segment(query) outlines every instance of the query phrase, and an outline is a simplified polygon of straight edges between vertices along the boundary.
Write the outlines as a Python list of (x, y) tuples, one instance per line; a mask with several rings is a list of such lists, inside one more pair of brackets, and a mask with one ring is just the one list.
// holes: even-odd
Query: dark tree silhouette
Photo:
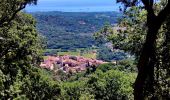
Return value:
[[(156, 15), (153, 7), (155, 2), (154, 1), (156, 0), (117, 0), (117, 2), (120, 2), (124, 4), (126, 6), (124, 7), (138, 6), (135, 4), (139, 4), (137, 3), (142, 2), (147, 12), (147, 25), (148, 29), (146, 39), (144, 44), (143, 47), (138, 63), (137, 68), (138, 66), (138, 75), (135, 82), (134, 87), (134, 99), (137, 100), (143, 100), (145, 96), (144, 94), (144, 90), (145, 84), (147, 84), (148, 83), (150, 87), (149, 90), (150, 92), (154, 92), (153, 85), (152, 86), (154, 79), (154, 67), (156, 60), (156, 55), (155, 45), (158, 32), (161, 26), (165, 21), (170, 14), (170, 0), (165, 0), (166, 4), (164, 8), (157, 14)], [(150, 81), (147, 81), (148, 80)]]

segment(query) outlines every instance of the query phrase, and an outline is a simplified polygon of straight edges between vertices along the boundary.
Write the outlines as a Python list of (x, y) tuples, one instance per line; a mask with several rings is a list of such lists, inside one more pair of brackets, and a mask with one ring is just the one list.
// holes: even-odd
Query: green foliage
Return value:
[(122, 71), (130, 73), (128, 72), (135, 72), (133, 73), (137, 72), (136, 64), (135, 63), (134, 59), (125, 59), (123, 60), (117, 61), (116, 64), (110, 63), (102, 64), (97, 67), (97, 70), (101, 70), (103, 72), (107, 72), (109, 70), (113, 70), (111, 69)]
[(13, 84), (11, 84), (9, 89), (10, 90), (6, 89), (2, 91), (3, 95), (1, 95), (1, 99), (4, 99), (8, 97), (5, 96), (9, 95), (9, 97), (7, 98), (15, 99), (19, 100), (24, 99), (34, 99), (38, 100), (45, 99), (56, 99), (58, 95), (60, 92), (59, 86), (56, 81), (55, 81), (50, 77), (52, 76), (46, 76), (48, 75), (44, 73), (43, 70), (34, 68), (32, 69), (31, 69), (29, 74), (24, 76), (23, 75), (21, 71), (19, 69), (18, 75), (17, 73), (16, 78), (17, 79), (13, 80)]
[(100, 71), (95, 72), (95, 74), (91, 76), (89, 80), (88, 79), (89, 86), (92, 90), (92, 93), (94, 93), (96, 99), (106, 100), (113, 99), (119, 100), (120, 98), (120, 100), (128, 98), (128, 99), (132, 99), (133, 98), (132, 91), (133, 93), (133, 88), (131, 87), (134, 81), (135, 74), (129, 73), (121, 72), (117, 70), (110, 70), (104, 73), (99, 70)]
[(107, 72), (109, 70), (114, 69), (115, 64), (111, 63), (107, 63), (105, 64), (99, 65), (97, 69), (97, 70), (101, 70), (103, 72)]
[(121, 60), (117, 62), (117, 66), (114, 68), (121, 71), (132, 72), (137, 72), (136, 63), (137, 62), (133, 59), (123, 59), (125, 60)]
[(113, 45), (113, 48), (123, 50), (126, 52), (128, 52), (137, 57), (140, 55), (141, 50), (142, 46), (144, 43), (145, 38), (146, 34), (146, 26), (145, 28), (146, 22), (145, 24), (146, 16), (146, 11), (144, 10), (142, 10), (138, 7), (133, 7), (131, 8), (125, 12), (124, 16), (114, 28), (111, 26), (106, 26), (99, 32), (98, 33), (97, 37), (101, 38), (102, 37), (107, 38), (107, 40), (111, 41)]
[(74, 81), (76, 82), (71, 82), (67, 83), (67, 82), (63, 84), (62, 83), (63, 93), (63, 97), (64, 99), (75, 100), (79, 100), (79, 99), (83, 94), (87, 94), (89, 92), (84, 89), (87, 89), (83, 86), (85, 86), (85, 82), (83, 81)]
[(65, 82), (62, 82), (61, 85), (62, 92), (61, 99), (65, 99), (76, 100), (82, 99), (89, 100), (84, 98), (102, 100), (108, 100), (112, 99), (116, 100), (129, 99), (133, 99), (133, 90), (132, 85), (135, 79), (136, 75), (135, 71), (134, 73), (133, 73), (125, 69), (123, 70), (119, 70), (116, 65), (109, 63), (107, 64), (100, 65), (99, 68), (98, 66), (95, 72), (91, 72), (79, 73), (76, 75), (69, 77), (72, 79)]
[(122, 60), (127, 58), (127, 54), (122, 51), (118, 50), (120, 51), (114, 51), (109, 48), (105, 46), (101, 46), (98, 50), (97, 59), (99, 59), (105, 61), (109, 61), (107, 62), (114, 60)]
[(104, 60), (105, 61), (109, 61), (113, 60), (113, 53), (109, 48), (105, 47), (101, 47), (98, 51), (97, 59)]
[(60, 93), (60, 89), (58, 83), (52, 79), (52, 76), (47, 75), (47, 73), (40, 69), (36, 69), (34, 73), (33, 71), (31, 76), (31, 74), (24, 79), (25, 82), (26, 80), (26, 84), (22, 85), (22, 88), (24, 92), (29, 99), (39, 99), (37, 100), (46, 99), (56, 99), (57, 97)]
[(37, 27), (39, 31), (42, 35), (46, 37), (47, 41), (47, 48), (54, 49), (59, 49), (70, 50), (78, 48), (88, 48), (93, 46), (94, 44), (95, 46), (95, 41), (93, 38), (93, 33), (100, 29), (104, 24), (104, 23), (108, 22), (111, 24), (113, 24), (117, 22), (117, 18), (118, 18), (122, 15), (116, 12), (94, 13), (96, 12), (89, 13), (77, 12), (38, 12), (36, 13), (32, 13), (32, 14), (37, 20)]
[(36, 4), (37, 2), (37, 0), (9, 0), (11, 1), (5, 0), (1, 0), (0, 5), (0, 27), (3, 27), (10, 24), (10, 22), (14, 19), (18, 12), (25, 8), (27, 4)]
[[(141, 56), (141, 52), (146, 53), (140, 60), (141, 60), (139, 64), (138, 65), (139, 71), (142, 70), (137, 80), (136, 89), (135, 93), (139, 95), (143, 95), (140, 97), (144, 97), (144, 94), (148, 99), (153, 98), (164, 99), (164, 97), (169, 98), (169, 85), (168, 87), (169, 75), (170, 71), (169, 70), (169, 41), (168, 43), (169, 37), (169, 16), (166, 20), (165, 23), (161, 26), (156, 36), (155, 37), (155, 41), (153, 42), (155, 32), (153, 31), (159, 29), (153, 25), (157, 24), (157, 21), (149, 21), (146, 25), (145, 19), (146, 21), (147, 17), (147, 11), (142, 9), (141, 7), (132, 7), (125, 11), (124, 18), (120, 20), (119, 24), (114, 28), (110, 26), (105, 27), (100, 31), (102, 32), (98, 32), (98, 36), (106, 39), (112, 41), (113, 45), (114, 48), (123, 50), (130, 53), (136, 57), (136, 63), (139, 59), (140, 54)], [(123, 63), (123, 66), (116, 67), (120, 70), (129, 69), (129, 71), (133, 71), (137, 70), (130, 67), (128, 67), (133, 65), (129, 65), (129, 61), (122, 61), (117, 65), (122, 65)], [(163, 2), (161, 1), (160, 3), (154, 4), (155, 15), (157, 18), (157, 14), (161, 11), (163, 6), (166, 6), (167, 1)], [(148, 38), (147, 41), (145, 45), (144, 44), (146, 35)], [(149, 59), (145, 59), (147, 55), (151, 55)], [(147, 30), (149, 30), (148, 32), (154, 32), (152, 33), (147, 34)], [(145, 50), (141, 48), (144, 45), (145, 46)], [(147, 45), (152, 45), (154, 49), (151, 49), (152, 47)], [(153, 50), (152, 52), (148, 53), (149, 50)], [(146, 60), (146, 65), (143, 65)], [(143, 92), (139, 91), (140, 89), (144, 91)], [(148, 25), (152, 25), (149, 28)], [(145, 71), (142, 71), (144, 67)], [(152, 20), (152, 18), (147, 19)], [(144, 76), (146, 75), (147, 77)], [(145, 77), (146, 79), (143, 78)], [(141, 87), (144, 86), (143, 88)]]
[(11, 21), (11, 24), (0, 28), (0, 35), (1, 39), (0, 46), (0, 74), (1, 72), (0, 79), (0, 85), (1, 83), (0, 90), (0, 99), (50, 99), (54, 99), (60, 93), (60, 89), (59, 88), (58, 83), (48, 76), (40, 69), (36, 68), (39, 65), (41, 58), (40, 56), (42, 51), (41, 46), (41, 41), (35, 27), (35, 21), (31, 15), (29, 15), (22, 13), (18, 13), (14, 20)]

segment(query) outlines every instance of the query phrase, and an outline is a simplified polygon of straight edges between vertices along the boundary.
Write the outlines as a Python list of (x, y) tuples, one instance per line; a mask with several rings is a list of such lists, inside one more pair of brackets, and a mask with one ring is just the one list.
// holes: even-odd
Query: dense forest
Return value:
[[(115, 16), (120, 17), (120, 14), (113, 14), (109, 13), (109, 16), (114, 16), (113, 19), (100, 13), (91, 13), (84, 17), (87, 13), (82, 13), (83, 17), (79, 17), (75, 16), (77, 13), (72, 13), (62, 14), (62, 12), (54, 12), (41, 14), (38, 16), (45, 20), (43, 24), (38, 25), (38, 31), (36, 22), (40, 23), (38, 19), (36, 20), (33, 16), (22, 11), (28, 4), (37, 5), (37, 0), (2, 0), (0, 3), (0, 99), (3, 100), (169, 100), (170, 98), (170, 22), (170, 0), (161, 0), (158, 2), (154, 0), (116, 0), (120, 3), (125, 6), (119, 11), (123, 11), (123, 17), (119, 20), (115, 22)], [(40, 67), (43, 58), (44, 46), (44, 38), (41, 36), (46, 34), (46, 30), (48, 35), (46, 39), (60, 44), (60, 35), (65, 34), (62, 38), (69, 36), (67, 34), (71, 33), (70, 37), (79, 34), (89, 34), (95, 32), (94, 36), (97, 41), (104, 40), (109, 41), (112, 45), (112, 50), (107, 48), (100, 50), (101, 54), (98, 56), (102, 58), (107, 58), (108, 62), (105, 62), (99, 65), (93, 65), (88, 62), (85, 70), (80, 72), (73, 73), (72, 71), (65, 72), (56, 64), (59, 62), (54, 62), (52, 66), (59, 69), (52, 70)], [(131, 56), (117, 58), (116, 62), (109, 61), (112, 58), (113, 52), (118, 50), (127, 53)], [(94, 23), (85, 25), (88, 23), (88, 19), (93, 19), (94, 15), (101, 16), (103, 17), (99, 20), (89, 20)], [(105, 23), (102, 18), (110, 20), (110, 24), (104, 26)], [(71, 56), (69, 59), (79, 60), (75, 56)], [(61, 60), (61, 66), (68, 67), (68, 65), (63, 64)], [(61, 34), (56, 35), (52, 38), (56, 32), (61, 32)], [(98, 47), (102, 48), (103, 44), (98, 44)], [(63, 49), (61, 46), (57, 47), (53, 46), (56, 48)], [(45, 26), (45, 30), (39, 30)], [(77, 18), (71, 19), (73, 15)], [(61, 15), (60, 17), (56, 17), (57, 14)], [(59, 24), (53, 20), (58, 20)], [(53, 31), (47, 29), (57, 29)], [(117, 23), (114, 27), (111, 25)], [(77, 40), (83, 38), (77, 37)], [(82, 25), (82, 28), (77, 27)], [(83, 20), (78, 18), (85, 18)], [(144, 3), (141, 5), (138, 3)], [(49, 15), (51, 19), (48, 19)], [(93, 17), (86, 17), (88, 16), (93, 16)], [(49, 46), (48, 41), (47, 46)], [(78, 48), (82, 46), (77, 46)], [(122, 54), (118, 53), (117, 55)], [(60, 18), (64, 17), (64, 19)]]
[(44, 36), (47, 42), (47, 48), (50, 49), (59, 49), (70, 50), (78, 48), (88, 48), (93, 46), (96, 45), (95, 41), (93, 37), (93, 33), (94, 33), (101, 29), (106, 23), (112, 25), (116, 24), (118, 22), (118, 18), (120, 18), (122, 14), (117, 12), (34, 12), (36, 13), (31, 13), (35, 18), (37, 21), (37, 28), (40, 34)]

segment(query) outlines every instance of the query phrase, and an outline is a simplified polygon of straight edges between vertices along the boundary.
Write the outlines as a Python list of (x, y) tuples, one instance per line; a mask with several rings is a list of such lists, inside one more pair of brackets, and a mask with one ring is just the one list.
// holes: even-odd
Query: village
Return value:
[(105, 61), (90, 58), (86, 58), (81, 56), (74, 56), (68, 55), (65, 55), (61, 56), (47, 56), (46, 59), (45, 58), (43, 62), (41, 62), (40, 67), (43, 68), (56, 72), (59, 70), (61, 70), (66, 73), (70, 72), (75, 73), (84, 71), (88, 68), (93, 66), (97, 66), (101, 64), (107, 63), (108, 62), (103, 62)]

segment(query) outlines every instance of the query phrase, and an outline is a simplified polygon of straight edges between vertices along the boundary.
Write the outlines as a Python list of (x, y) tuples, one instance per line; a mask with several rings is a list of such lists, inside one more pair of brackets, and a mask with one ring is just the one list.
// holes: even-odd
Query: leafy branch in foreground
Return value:
[[(122, 49), (131, 53), (131, 54), (135, 54), (138, 62), (137, 67), (138, 65), (138, 76), (134, 85), (134, 89), (135, 99), (138, 100), (142, 100), (145, 98), (155, 98), (160, 99), (169, 98), (169, 89), (168, 91), (169, 86), (168, 84), (169, 70), (167, 61), (169, 61), (168, 52), (169, 52), (168, 39), (169, 39), (167, 34), (169, 31), (169, 19), (168, 21), (169, 11), (170, 7), (169, 0), (165, 2), (155, 3), (151, 0), (150, 1), (144, 0), (140, 0), (144, 3), (145, 9), (146, 10), (139, 9), (138, 6), (136, 11), (136, 7), (132, 7), (126, 11), (125, 10), (125, 14), (126, 16), (128, 11), (129, 11), (127, 19), (126, 17), (118, 24), (118, 28), (117, 31), (113, 30), (113, 27), (105, 28), (103, 32), (106, 37), (113, 42), (113, 46), (116, 48)], [(121, 1), (126, 1), (129, 3), (132, 1), (123, 0)], [(147, 20), (147, 23), (145, 23), (145, 20)], [(161, 50), (165, 50), (164, 52)]]
[(0, 62), (0, 74), (1, 72), (0, 81), (0, 85), (1, 83), (0, 90), (0, 99), (49, 99), (56, 98), (56, 97), (60, 92), (60, 90), (57, 82), (53, 80), (50, 76), (45, 76), (46, 74), (40, 69), (36, 67), (40, 64), (41, 57), (41, 55), (40, 57), (42, 51), (39, 36), (36, 30), (34, 18), (30, 15), (29, 15), (22, 13), (18, 13), (15, 18), (15, 19), (10, 22), (10, 25), (5, 26), (0, 28), (0, 37), (2, 37), (0, 44), (0, 55), (1, 53)]

